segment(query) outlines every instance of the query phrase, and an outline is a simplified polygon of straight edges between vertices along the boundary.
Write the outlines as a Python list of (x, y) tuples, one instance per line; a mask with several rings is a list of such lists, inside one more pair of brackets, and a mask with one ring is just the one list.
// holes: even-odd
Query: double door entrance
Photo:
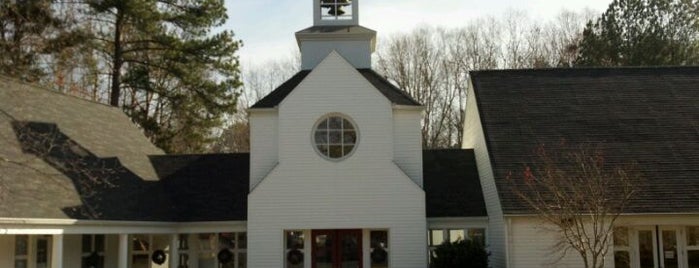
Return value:
[(699, 246), (693, 238), (693, 234), (686, 233), (693, 230), (685, 227), (657, 226), (647, 226), (645, 227), (620, 227), (616, 229), (614, 240), (614, 259), (616, 268), (699, 268)]
[(362, 229), (350, 230), (312, 230), (312, 268), (362, 268)]

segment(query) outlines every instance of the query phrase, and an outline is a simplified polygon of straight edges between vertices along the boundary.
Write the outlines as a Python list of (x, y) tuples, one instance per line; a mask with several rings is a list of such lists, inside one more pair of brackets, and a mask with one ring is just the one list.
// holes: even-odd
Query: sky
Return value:
[[(378, 42), (385, 36), (402, 32), (408, 32), (421, 25), (456, 27), (462, 26), (472, 20), (488, 16), (501, 16), (512, 10), (523, 11), (531, 18), (545, 20), (552, 19), (563, 10), (579, 11), (588, 8), (599, 13), (605, 11), (612, 0), (377, 0), (360, 0), (359, 5), (359, 25), (378, 31)], [(298, 50), (294, 33), (311, 26), (313, 22), (312, 12), (313, 0), (225, 0), (229, 18), (223, 29), (235, 31), (236, 38), (242, 40), (244, 45), (238, 52), (243, 68), (250, 66), (258, 66), (281, 57), (288, 57)]]

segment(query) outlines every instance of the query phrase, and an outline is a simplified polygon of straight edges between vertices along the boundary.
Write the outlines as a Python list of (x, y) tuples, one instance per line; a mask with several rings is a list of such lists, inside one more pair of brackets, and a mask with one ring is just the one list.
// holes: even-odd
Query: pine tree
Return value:
[(583, 38), (580, 44), (580, 51), (575, 64), (581, 66), (636, 66), (659, 65), (686, 65), (699, 63), (699, 50), (697, 46), (699, 39), (699, 1), (695, 0), (615, 0), (596, 22), (589, 21), (583, 33)]
[(110, 105), (121, 106), (158, 146), (169, 152), (202, 152), (212, 139), (213, 130), (222, 124), (223, 116), (234, 112), (238, 94), (236, 90), (240, 85), (238, 60), (235, 53), (241, 44), (229, 30), (212, 34), (211, 29), (224, 23), (227, 18), (222, 0), (89, 0), (91, 15), (104, 22), (96, 33), (97, 49), (110, 65)]
[(0, 73), (28, 81), (36, 81), (44, 77), (45, 73), (39, 61), (42, 55), (48, 55), (73, 44), (71, 34), (61, 30), (68, 24), (54, 13), (51, 0), (35, 0), (33, 1), (0, 1)]

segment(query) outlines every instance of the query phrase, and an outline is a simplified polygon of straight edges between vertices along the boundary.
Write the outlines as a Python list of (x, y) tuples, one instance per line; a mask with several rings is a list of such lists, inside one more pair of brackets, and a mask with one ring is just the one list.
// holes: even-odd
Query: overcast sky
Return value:
[[(602, 13), (613, 0), (360, 0), (359, 5), (359, 21), (362, 26), (376, 30), (380, 40), (382, 36), (389, 36), (394, 33), (409, 31), (417, 26), (426, 24), (438, 26), (457, 27), (465, 24), (470, 20), (488, 16), (496, 16), (505, 14), (511, 10), (520, 10), (526, 12), (530, 17), (545, 20), (553, 18), (564, 9), (576, 11), (588, 8)], [(237, 38), (244, 42), (244, 47), (238, 52), (243, 66), (258, 65), (273, 59), (286, 56), (298, 50), (294, 35), (296, 31), (312, 26), (312, 0), (226, 0), (229, 18), (224, 28), (235, 32)]]

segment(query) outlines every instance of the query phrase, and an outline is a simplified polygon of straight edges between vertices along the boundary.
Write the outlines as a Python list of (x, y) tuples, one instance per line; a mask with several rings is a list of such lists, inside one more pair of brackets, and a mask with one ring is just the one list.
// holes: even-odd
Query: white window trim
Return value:
[[(350, 116), (340, 113), (329, 113), (320, 117), (314, 124), (311, 131), (310, 137), (311, 141), (311, 145), (316, 153), (322, 158), (329, 161), (334, 162), (339, 162), (349, 158), (357, 151), (360, 144), (361, 137), (360, 139), (361, 134), (358, 125)], [(343, 147), (343, 157), (333, 158), (322, 152), (318, 149), (318, 145), (315, 140), (315, 135), (318, 130), (319, 125), (323, 122), (333, 117), (338, 117), (342, 119), (343, 125), (340, 131), (342, 134), (340, 138), (341, 142), (339, 146)], [(344, 154), (344, 130), (345, 132), (344, 124), (344, 120), (347, 120), (352, 125), (355, 136), (355, 140), (354, 144), (347, 144), (353, 146), (351, 152)], [(327, 140), (327, 146), (338, 146), (338, 144), (331, 144), (328, 135)], [(330, 133), (330, 126), (328, 126), (327, 132)]]

